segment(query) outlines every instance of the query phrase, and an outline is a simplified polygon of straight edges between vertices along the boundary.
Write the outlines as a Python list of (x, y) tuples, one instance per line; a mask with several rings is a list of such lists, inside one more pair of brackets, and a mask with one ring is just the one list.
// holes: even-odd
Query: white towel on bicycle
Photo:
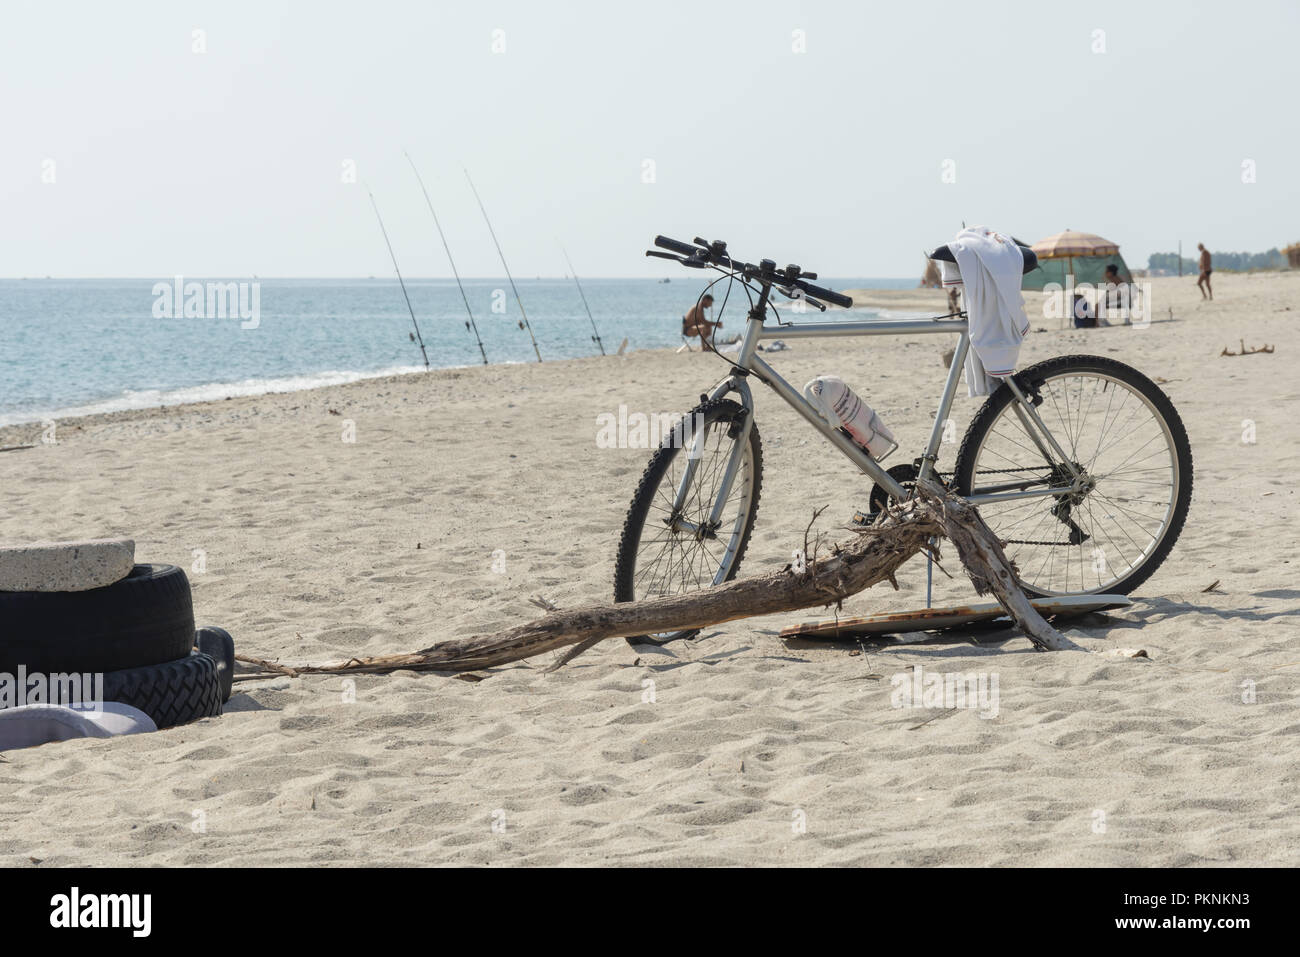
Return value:
[(999, 384), (997, 380), (1014, 372), (1021, 343), (1029, 328), (1021, 288), (1023, 254), (1011, 238), (986, 227), (978, 226), (964, 229), (948, 244), (956, 259), (964, 289), (970, 344), (965, 367), (969, 396), (988, 395)]

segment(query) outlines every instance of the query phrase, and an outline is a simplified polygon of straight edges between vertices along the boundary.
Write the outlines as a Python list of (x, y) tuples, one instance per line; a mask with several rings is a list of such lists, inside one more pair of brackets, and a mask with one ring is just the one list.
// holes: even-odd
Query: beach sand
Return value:
[[(1063, 331), (1027, 296), (1033, 328), (1021, 364), (1076, 351), (1116, 357), (1161, 380), (1187, 425), (1196, 463), (1189, 521), (1174, 552), (1127, 609), (1064, 626), (1087, 649), (1146, 648), (1150, 661), (1035, 651), (1013, 632), (920, 637), (855, 654), (840, 645), (785, 646), (780, 628), (830, 614), (820, 609), (724, 624), (698, 642), (653, 653), (608, 640), (556, 673), (542, 673), (552, 656), (496, 669), (479, 683), (430, 675), (301, 678), (241, 683), (222, 717), (150, 735), (49, 745), (0, 757), (0, 865), (423, 864), (1166, 865), (1300, 863), (1300, 743), (1296, 485), (1300, 469), (1300, 274), (1215, 275), (1217, 302), (1202, 303), (1193, 278), (1154, 280), (1151, 327)], [(301, 392), (58, 421), (55, 444), (0, 454), (0, 542), (132, 536), (139, 561), (176, 563), (190, 571), (198, 620), (230, 629), (241, 653), (293, 662), (407, 651), (535, 618), (531, 594), (568, 606), (610, 598), (615, 548), (626, 508), (649, 452), (596, 447), (597, 415), (609, 411), (686, 411), (727, 368), (715, 356), (642, 351), (628, 356), (442, 371)], [(742, 575), (773, 570), (788, 562), (816, 506), (831, 506), (818, 524), (835, 541), (870, 485), (772, 394), (756, 394), (765, 455), (761, 510)], [(923, 444), (942, 382), (946, 336), (799, 341), (770, 360), (796, 386), (820, 373), (840, 374), (876, 407), (909, 452)], [(997, 676), (999, 713), (891, 708), (891, 677), (914, 668)], [(923, 607), (926, 565), (919, 558), (904, 568), (898, 593), (880, 586), (847, 601), (845, 615)], [(968, 602), (974, 595), (949, 547), (935, 602)], [(881, 306), (943, 310), (942, 293), (871, 293)], [(36, 425), (0, 429), (0, 446), (41, 441)], [(1273, 355), (1218, 356), (1241, 340), (1276, 345)], [(954, 409), (960, 433), (978, 405), (962, 389)], [(1243, 419), (1255, 422), (1256, 442), (1243, 442)]]

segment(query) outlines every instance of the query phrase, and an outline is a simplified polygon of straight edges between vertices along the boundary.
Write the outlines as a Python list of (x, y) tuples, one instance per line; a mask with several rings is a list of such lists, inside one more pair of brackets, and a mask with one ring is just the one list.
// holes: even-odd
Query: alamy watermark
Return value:
[(1067, 275), (1065, 284), (1050, 282), (1043, 286), (1043, 317), (1047, 319), (1059, 319), (1067, 317), (1077, 320), (1095, 318), (1140, 328), (1147, 328), (1152, 322), (1152, 283), (1105, 283), (1096, 285), (1089, 283), (1075, 283), (1073, 275)]
[(60, 705), (91, 714), (101, 714), (103, 710), (104, 692), (104, 677), (102, 673), (54, 673), (28, 672), (26, 666), (20, 664), (16, 673), (0, 672), (0, 710), (36, 704)]
[(999, 681), (997, 673), (979, 672), (925, 672), (919, 664), (907, 672), (900, 672), (893, 675), (890, 682), (893, 689), (890, 700), (892, 708), (961, 709), (977, 710), (981, 718), (996, 718), (999, 712)]
[(702, 439), (705, 426), (705, 414), (699, 412), (683, 415), (679, 413), (652, 413), (630, 412), (625, 404), (620, 404), (617, 413), (605, 412), (596, 415), (596, 446), (601, 449), (649, 449), (665, 444), (678, 448), (687, 448), (692, 459), (702, 454), (704, 442), (694, 442), (697, 435)]
[(172, 282), (160, 281), (152, 286), (154, 299), (152, 314), (154, 318), (190, 318), (213, 319), (239, 318), (241, 329), (256, 329), (260, 324), (260, 281), (201, 282), (195, 281), (186, 282), (183, 276), (177, 274)]
[(84, 892), (77, 886), (72, 886), (67, 894), (55, 894), (50, 900), (51, 911), (49, 921), (51, 927), (57, 929), (129, 929), (135, 938), (149, 938), (151, 931), (152, 895), (147, 893), (103, 893), (99, 894)]

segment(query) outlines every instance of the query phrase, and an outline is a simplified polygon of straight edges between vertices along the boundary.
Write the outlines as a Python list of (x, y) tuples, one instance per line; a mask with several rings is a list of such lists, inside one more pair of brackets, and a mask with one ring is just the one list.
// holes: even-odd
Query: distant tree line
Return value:
[[(1287, 268), (1287, 258), (1277, 247), (1261, 253), (1231, 252), (1211, 251), (1212, 259), (1212, 268), (1218, 270), (1239, 271), (1276, 269)], [(1177, 253), (1152, 253), (1148, 260), (1148, 270), (1154, 273), (1159, 271), (1171, 273), (1177, 273), (1179, 269), (1179, 258)], [(1183, 257), (1182, 262), (1182, 274), (1196, 274), (1199, 270), (1196, 259)]]

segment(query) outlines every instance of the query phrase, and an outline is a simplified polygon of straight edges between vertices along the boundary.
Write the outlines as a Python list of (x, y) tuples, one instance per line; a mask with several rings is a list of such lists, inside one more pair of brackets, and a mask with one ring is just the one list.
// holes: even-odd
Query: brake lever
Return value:
[(703, 251), (690, 257), (685, 257), (674, 253), (664, 252), (657, 250), (646, 250), (644, 254), (648, 257), (661, 258), (677, 262), (687, 267), (700, 269), (708, 267), (711, 263), (706, 259), (701, 257), (705, 255)]

